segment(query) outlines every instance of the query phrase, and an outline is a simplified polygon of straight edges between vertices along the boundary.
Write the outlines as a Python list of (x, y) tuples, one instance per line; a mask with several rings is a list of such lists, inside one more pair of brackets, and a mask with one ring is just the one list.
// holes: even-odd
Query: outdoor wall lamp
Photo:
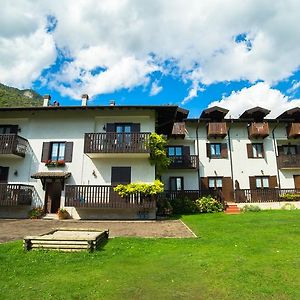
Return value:
[(93, 170), (92, 174), (96, 179), (97, 177), (97, 175), (95, 170)]
[(16, 169), (14, 172), (15, 177), (16, 176), (18, 176), (18, 171)]

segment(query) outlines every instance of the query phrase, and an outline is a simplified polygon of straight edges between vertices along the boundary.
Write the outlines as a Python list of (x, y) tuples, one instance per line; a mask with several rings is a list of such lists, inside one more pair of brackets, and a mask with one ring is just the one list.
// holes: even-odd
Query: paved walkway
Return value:
[(148, 221), (101, 221), (65, 220), (61, 221), (57, 220), (36, 220), (24, 219), (20, 220), (10, 219), (0, 219), (0, 243), (21, 239), (27, 235), (34, 235), (48, 232), (53, 228), (65, 227), (80, 228), (90, 228), (102, 230), (109, 229), (110, 233), (110, 237), (117, 237), (121, 236), (134, 237), (159, 237), (184, 238), (195, 237), (191, 231), (187, 228), (185, 224), (178, 220)]

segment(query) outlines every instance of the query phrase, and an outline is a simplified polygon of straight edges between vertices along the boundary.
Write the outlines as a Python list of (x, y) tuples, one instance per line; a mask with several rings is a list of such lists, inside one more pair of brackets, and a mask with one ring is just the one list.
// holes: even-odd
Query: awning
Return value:
[(40, 179), (42, 183), (43, 187), (44, 191), (45, 190), (46, 182), (47, 179), (52, 179), (53, 181), (57, 179), (58, 180), (61, 182), (62, 188), (63, 190), (64, 188), (64, 181), (71, 176), (71, 173), (69, 172), (39, 172), (32, 175), (31, 174), (31, 178), (38, 179)]

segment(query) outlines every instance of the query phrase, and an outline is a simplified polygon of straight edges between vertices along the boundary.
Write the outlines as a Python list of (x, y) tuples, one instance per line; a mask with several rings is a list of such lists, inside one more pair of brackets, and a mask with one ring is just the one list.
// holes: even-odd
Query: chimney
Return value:
[(115, 100), (110, 100), (109, 102), (109, 106), (115, 106)]
[(82, 97), (82, 104), (81, 105), (83, 106), (87, 106), (87, 102), (89, 99), (89, 98), (88, 94), (83, 94)]
[(44, 95), (43, 98), (44, 99), (43, 102), (43, 106), (45, 107), (49, 106), (51, 98), (51, 96), (49, 95)]

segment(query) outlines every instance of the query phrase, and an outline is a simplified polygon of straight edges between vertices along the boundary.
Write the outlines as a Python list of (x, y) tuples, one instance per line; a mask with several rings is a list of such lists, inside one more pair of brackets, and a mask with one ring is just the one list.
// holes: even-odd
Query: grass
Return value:
[(101, 250), (94, 253), (67, 253), (35, 251), (23, 253), (21, 241), (0, 245), (0, 299), (200, 299), (300, 299), (300, 211), (265, 211), (256, 213), (247, 213), (239, 215), (212, 214), (183, 216), (182, 220), (200, 237), (196, 239), (163, 239), (117, 238), (110, 240)]

